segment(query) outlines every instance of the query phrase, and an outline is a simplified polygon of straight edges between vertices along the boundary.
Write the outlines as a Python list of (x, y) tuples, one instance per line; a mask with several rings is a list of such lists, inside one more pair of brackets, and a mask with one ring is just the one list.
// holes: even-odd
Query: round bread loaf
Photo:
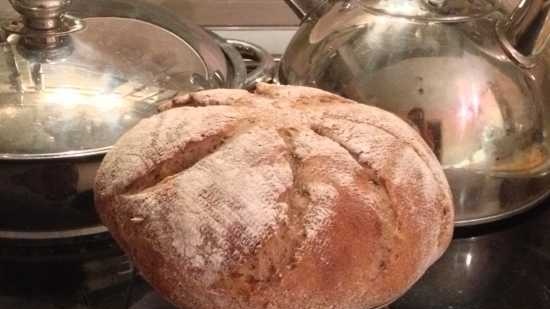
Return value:
[(97, 175), (95, 191), (97, 209), (104, 223), (144, 276), (160, 294), (179, 307), (193, 309), (365, 309), (387, 304), (403, 294), (442, 254), (449, 244), (453, 228), (453, 206), (449, 188), (439, 163), (420, 137), (404, 122), (390, 113), (311, 88), (260, 84), (253, 94), (243, 90), (209, 90), (174, 99), (166, 108), (173, 108), (143, 121), (123, 136), (106, 157)]

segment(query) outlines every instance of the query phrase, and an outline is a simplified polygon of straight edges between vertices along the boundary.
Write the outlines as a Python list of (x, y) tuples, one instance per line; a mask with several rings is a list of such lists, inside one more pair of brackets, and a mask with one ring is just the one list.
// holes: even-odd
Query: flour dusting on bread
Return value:
[(95, 190), (97, 208), (100, 216), (115, 238), (136, 264), (145, 278), (165, 297), (178, 306), (197, 309), (367, 309), (390, 302), (405, 292), (447, 248), (452, 235), (454, 213), (450, 191), (441, 167), (427, 146), (412, 128), (395, 116), (376, 108), (357, 103), (323, 91), (311, 88), (260, 84), (253, 93), (242, 90), (210, 90), (183, 96), (163, 105), (164, 112), (142, 122), (121, 138), (105, 159), (98, 173)]

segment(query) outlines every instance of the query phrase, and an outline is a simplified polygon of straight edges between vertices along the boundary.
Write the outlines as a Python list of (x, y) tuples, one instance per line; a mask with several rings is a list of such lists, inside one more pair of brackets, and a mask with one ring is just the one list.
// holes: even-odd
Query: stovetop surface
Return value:
[[(550, 308), (550, 200), (530, 212), (507, 221), (479, 227), (458, 229), (452, 244), (446, 253), (410, 291), (390, 307), (390, 309), (543, 309)], [(174, 309), (151, 289), (132, 269), (130, 263), (115, 249), (111, 248), (93, 256), (85, 255), (84, 260), (71, 256), (55, 259), (0, 257), (0, 308), (35, 309)]]

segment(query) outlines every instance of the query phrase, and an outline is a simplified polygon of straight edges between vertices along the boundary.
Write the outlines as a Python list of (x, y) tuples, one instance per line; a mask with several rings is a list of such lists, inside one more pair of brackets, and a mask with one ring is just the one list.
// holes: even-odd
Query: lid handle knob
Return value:
[(25, 26), (30, 29), (39, 30), (51, 30), (60, 27), (63, 18), (71, 4), (72, 0), (9, 0), (14, 9), (22, 15)]
[(23, 37), (23, 42), (25, 46), (35, 49), (49, 49), (56, 48), (63, 45), (68, 34), (84, 29), (85, 25), (83, 21), (75, 17), (66, 14), (73, 0), (8, 0), (14, 9), (22, 15), (21, 19), (9, 22), (3, 25), (3, 30), (8, 34), (17, 34)]

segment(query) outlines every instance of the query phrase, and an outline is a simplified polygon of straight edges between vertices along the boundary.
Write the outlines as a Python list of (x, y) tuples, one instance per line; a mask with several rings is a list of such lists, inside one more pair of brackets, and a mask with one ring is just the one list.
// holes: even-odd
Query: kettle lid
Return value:
[(361, 5), (366, 9), (380, 13), (394, 16), (432, 20), (453, 21), (468, 19), (484, 16), (495, 11), (496, 7), (494, 1), (486, 0), (471, 0), (467, 1), (461, 0), (409, 0), (405, 1), (401, 0), (361, 0)]

